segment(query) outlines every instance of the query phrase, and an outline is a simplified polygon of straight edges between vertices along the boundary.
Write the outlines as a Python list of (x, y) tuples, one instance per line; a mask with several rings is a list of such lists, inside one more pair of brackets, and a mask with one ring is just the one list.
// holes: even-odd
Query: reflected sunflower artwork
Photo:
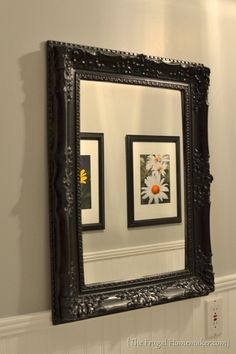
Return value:
[(80, 174), (81, 194), (81, 209), (91, 209), (92, 205), (91, 200), (91, 171), (90, 156), (88, 155), (81, 155), (80, 158), (80, 167), (81, 165)]

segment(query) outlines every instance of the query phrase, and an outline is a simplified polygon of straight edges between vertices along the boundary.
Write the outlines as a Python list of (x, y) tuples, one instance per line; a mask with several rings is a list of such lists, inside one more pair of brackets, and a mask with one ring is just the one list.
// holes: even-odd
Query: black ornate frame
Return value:
[[(207, 99), (210, 70), (200, 64), (135, 54), (49, 41), (47, 45), (48, 73), (48, 129), (49, 163), (50, 217), (52, 280), (52, 307), (53, 323), (58, 324), (123, 311), (135, 309), (187, 298), (205, 295), (214, 290), (214, 280), (211, 257), (209, 218), (210, 204), (210, 186), (212, 179), (209, 170), (208, 138), (207, 123), (208, 108)], [(186, 246), (186, 264), (184, 270), (160, 275), (119, 282), (84, 285), (82, 230), (81, 221), (79, 176), (80, 166), (80, 79), (112, 82), (180, 90), (182, 99), (185, 172)]]

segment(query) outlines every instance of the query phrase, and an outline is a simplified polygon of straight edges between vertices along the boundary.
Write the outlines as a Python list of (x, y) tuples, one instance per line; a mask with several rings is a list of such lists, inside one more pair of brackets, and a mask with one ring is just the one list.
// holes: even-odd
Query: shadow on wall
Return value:
[(22, 83), (22, 88), (25, 96), (23, 101), (24, 117), (23, 126), (24, 124), (25, 141), (23, 167), (21, 175), (22, 183), (20, 198), (12, 211), (19, 219), (21, 233), (19, 243), (21, 262), (20, 296), (18, 302), (18, 313), (21, 314), (40, 311), (50, 308), (50, 273), (49, 250), (48, 196), (47, 171), (47, 165), (46, 94), (46, 63), (45, 45), (42, 43), (40, 51), (35, 52), (25, 55), (19, 59), (19, 64)]

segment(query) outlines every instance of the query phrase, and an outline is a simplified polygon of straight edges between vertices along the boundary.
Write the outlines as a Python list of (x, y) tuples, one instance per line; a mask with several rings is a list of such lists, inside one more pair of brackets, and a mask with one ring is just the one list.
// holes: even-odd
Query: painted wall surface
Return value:
[(4, 317), (50, 309), (50, 280), (47, 163), (46, 120), (46, 68), (45, 41), (49, 39), (161, 56), (203, 63), (211, 68), (211, 75), (209, 123), (209, 138), (211, 158), (211, 171), (215, 178), (212, 188), (211, 230), (212, 238), (214, 268), (217, 276), (236, 273), (235, 205), (236, 193), (235, 183), (236, 175), (234, 156), (236, 133), (235, 106), (235, 80), (234, 65), (236, 61), (235, 39), (236, 35), (236, 2), (232, 0), (125, 0), (121, 1), (109, 0), (92, 1), (72, 0), (29, 1), (0, 0), (0, 11), (1, 75), (0, 96), (1, 118), (0, 143), (1, 178), (0, 189), (0, 277), (1, 281), (0, 306), (0, 316)]

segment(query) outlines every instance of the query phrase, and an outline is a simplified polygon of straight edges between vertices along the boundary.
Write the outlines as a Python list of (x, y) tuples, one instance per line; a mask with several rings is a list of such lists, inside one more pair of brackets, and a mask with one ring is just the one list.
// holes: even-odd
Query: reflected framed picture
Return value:
[(181, 222), (181, 203), (180, 180), (180, 140), (178, 136), (171, 136), (127, 135), (126, 140), (127, 192), (127, 211), (128, 227), (133, 227), (173, 223), (177, 223)]
[(83, 231), (90, 230), (105, 229), (104, 200), (104, 135), (101, 133), (80, 133), (80, 189), (81, 211), (81, 217), (82, 229)]

